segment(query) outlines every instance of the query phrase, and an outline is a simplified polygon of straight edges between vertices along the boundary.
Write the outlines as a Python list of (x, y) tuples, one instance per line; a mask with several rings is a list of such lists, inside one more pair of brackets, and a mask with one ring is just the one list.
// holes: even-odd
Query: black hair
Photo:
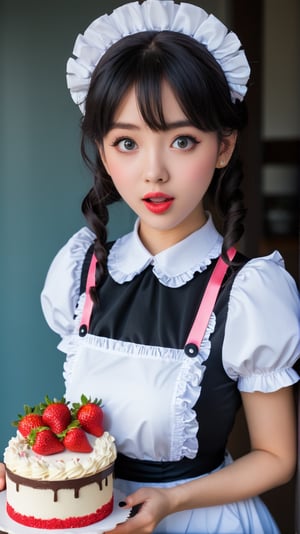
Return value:
[[(195, 127), (208, 132), (216, 132), (220, 140), (235, 131), (241, 131), (246, 122), (246, 113), (244, 104), (238, 101), (232, 102), (229, 86), (222, 69), (207, 48), (192, 38), (180, 33), (168, 31), (146, 31), (125, 37), (111, 46), (101, 59), (94, 71), (85, 103), (85, 114), (81, 124), (82, 134), (81, 147), (82, 157), (94, 174), (94, 185), (82, 202), (82, 211), (96, 236), (95, 251), (98, 261), (97, 279), (100, 280), (106, 265), (106, 249), (108, 213), (107, 206), (121, 198), (105, 169), (100, 157), (97, 144), (101, 146), (103, 138), (109, 131), (113, 123), (115, 113), (121, 101), (130, 88), (135, 87), (140, 112), (147, 125), (154, 130), (164, 130), (166, 126), (162, 107), (161, 94), (162, 81), (166, 81), (174, 92), (180, 106), (186, 116)], [(221, 231), (224, 238), (222, 255), (227, 262), (227, 250), (240, 239), (244, 231), (243, 222), (245, 214), (241, 189), (242, 172), (237, 145), (229, 162), (225, 169), (216, 169), (206, 197), (221, 223)]]

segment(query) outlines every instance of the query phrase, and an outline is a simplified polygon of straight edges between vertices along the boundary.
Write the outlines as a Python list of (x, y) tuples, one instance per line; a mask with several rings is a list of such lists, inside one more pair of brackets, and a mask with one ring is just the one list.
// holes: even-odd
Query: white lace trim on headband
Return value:
[(241, 44), (236, 34), (228, 30), (225, 25), (212, 14), (208, 15), (203, 9), (188, 3), (175, 4), (172, 0), (147, 0), (141, 5), (137, 2), (128, 3), (115, 9), (110, 15), (105, 14), (93, 21), (83, 34), (79, 34), (74, 45), (73, 53), (74, 57), (68, 59), (67, 66), (67, 85), (70, 90), (72, 98), (84, 114), (85, 108), (85, 101), (93, 71), (101, 58), (111, 45), (126, 36), (145, 31), (162, 31), (167, 30), (182, 33), (190, 36), (207, 47), (209, 51), (220, 65), (229, 84), (232, 100), (243, 100), (247, 90), (247, 84), (250, 73), (250, 68), (245, 53), (241, 48)]

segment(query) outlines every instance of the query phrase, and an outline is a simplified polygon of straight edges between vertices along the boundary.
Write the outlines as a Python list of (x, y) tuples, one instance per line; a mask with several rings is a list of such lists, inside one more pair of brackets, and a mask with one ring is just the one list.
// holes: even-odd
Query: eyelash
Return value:
[[(194, 145), (196, 145), (200, 143), (194, 136), (188, 135), (180, 135), (175, 138), (171, 146), (177, 141), (181, 139), (185, 139), (191, 142), (193, 146), (188, 148), (183, 148), (182, 151), (186, 150), (187, 151), (191, 150), (192, 149)], [(111, 144), (112, 147), (116, 147), (123, 141), (130, 141), (135, 145), (137, 145), (135, 141), (129, 137), (122, 136), (115, 139)], [(124, 150), (124, 152), (130, 152), (130, 149), (129, 151)]]
[(185, 139), (191, 142), (192, 142), (192, 147), (186, 148), (181, 150), (185, 151), (184, 150), (188, 151), (192, 149), (194, 145), (196, 145), (200, 143), (194, 136), (188, 135), (181, 135), (177, 137), (176, 137), (173, 142), (172, 145), (177, 141), (181, 139)]
[(116, 147), (123, 141), (128, 141), (126, 140), (130, 141), (136, 145), (136, 142), (132, 139), (129, 137), (120, 137), (116, 138), (112, 143), (111, 146)]

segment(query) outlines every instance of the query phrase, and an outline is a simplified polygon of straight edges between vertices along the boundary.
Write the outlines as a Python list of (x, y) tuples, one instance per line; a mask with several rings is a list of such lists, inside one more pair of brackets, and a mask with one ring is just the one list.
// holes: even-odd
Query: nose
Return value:
[(166, 183), (169, 179), (169, 174), (166, 161), (163, 152), (159, 146), (153, 146), (145, 153), (144, 168), (144, 178), (145, 182), (152, 183)]

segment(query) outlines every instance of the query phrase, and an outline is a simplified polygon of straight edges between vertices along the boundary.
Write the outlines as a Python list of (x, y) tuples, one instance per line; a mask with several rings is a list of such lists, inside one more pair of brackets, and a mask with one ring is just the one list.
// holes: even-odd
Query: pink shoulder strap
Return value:
[[(227, 271), (228, 266), (221, 257), (219, 257), (203, 296), (195, 319), (185, 344), (184, 350), (186, 355), (193, 357), (197, 355), (206, 329), (212, 312), (223, 280)], [(227, 252), (230, 260), (232, 260), (236, 254), (236, 250), (233, 246)]]
[(91, 313), (92, 315), (93, 302), (90, 295), (90, 289), (95, 286), (96, 278), (96, 271), (97, 257), (93, 253), (91, 260), (88, 273), (85, 292), (86, 292), (85, 301), (79, 330), (79, 334), (82, 338), (86, 335), (89, 329), (90, 323)]
[[(208, 284), (201, 302), (195, 319), (185, 344), (184, 350), (187, 355), (192, 357), (197, 355), (206, 329), (218, 295), (222, 282), (227, 271), (228, 265), (219, 257)], [(97, 261), (95, 254), (93, 254), (90, 264), (87, 279), (85, 292), (86, 292), (85, 302), (81, 319), (79, 334), (82, 338), (87, 334), (90, 324), (90, 320), (93, 306), (93, 302), (90, 295), (90, 291), (91, 287), (95, 286), (96, 267)], [(233, 247), (227, 251), (229, 259), (232, 260), (236, 253), (236, 249)]]

